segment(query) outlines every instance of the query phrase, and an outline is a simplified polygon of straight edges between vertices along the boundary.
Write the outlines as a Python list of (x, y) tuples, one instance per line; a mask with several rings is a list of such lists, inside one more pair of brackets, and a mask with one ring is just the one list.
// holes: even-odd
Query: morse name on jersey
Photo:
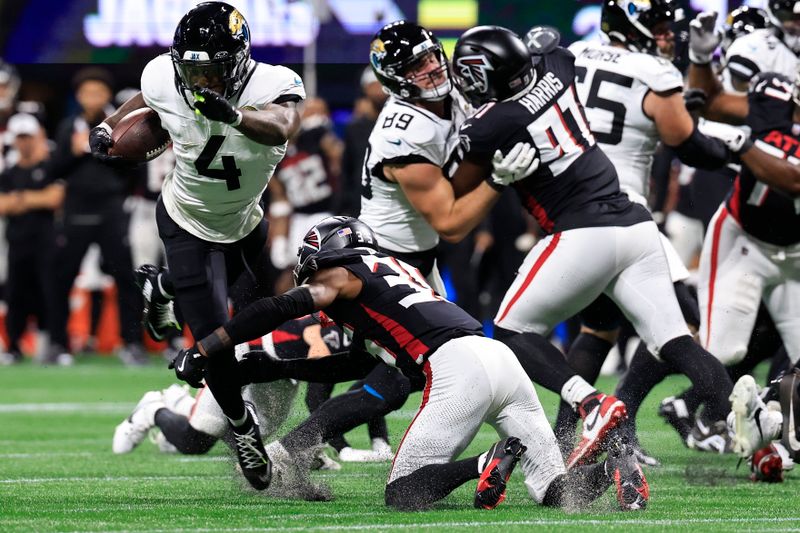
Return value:
[(530, 114), (535, 114), (544, 107), (550, 104), (555, 96), (561, 92), (564, 88), (563, 82), (552, 72), (547, 72), (535, 85), (531, 91), (517, 101), (532, 113)]

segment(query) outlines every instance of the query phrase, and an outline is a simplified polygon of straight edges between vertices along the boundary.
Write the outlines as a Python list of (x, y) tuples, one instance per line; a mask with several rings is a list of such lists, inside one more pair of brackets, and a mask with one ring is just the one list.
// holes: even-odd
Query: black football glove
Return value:
[(196, 112), (211, 120), (238, 125), (241, 121), (241, 112), (232, 106), (227, 100), (217, 93), (210, 89), (196, 86), (193, 90), (193, 94), (195, 99), (194, 104)]
[(199, 388), (203, 387), (203, 381), (208, 361), (208, 358), (199, 353), (196, 347), (181, 350), (175, 358), (170, 363), (168, 368), (174, 369), (176, 375), (179, 380), (184, 381), (195, 388)]
[(262, 350), (253, 350), (244, 354), (237, 365), (239, 375), (242, 386), (253, 383), (266, 383), (276, 381), (284, 378), (282, 371), (281, 360)]
[(701, 110), (705, 107), (707, 100), (707, 95), (702, 89), (696, 88), (692, 88), (685, 91), (683, 95), (685, 106), (688, 112), (693, 113)]
[(120, 156), (115, 156), (109, 155), (109, 150), (114, 143), (111, 137), (111, 133), (107, 126), (101, 124), (95, 127), (90, 131), (89, 142), (91, 152), (94, 157), (105, 164), (117, 168), (129, 168), (135, 166), (136, 162), (126, 160)]

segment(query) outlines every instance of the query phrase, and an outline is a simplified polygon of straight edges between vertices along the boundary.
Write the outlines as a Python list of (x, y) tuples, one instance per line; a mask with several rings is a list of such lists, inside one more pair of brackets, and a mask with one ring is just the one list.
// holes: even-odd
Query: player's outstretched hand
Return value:
[(717, 12), (700, 12), (690, 23), (689, 57), (691, 62), (697, 64), (706, 64), (710, 63), (714, 52), (721, 42), (723, 37), (721, 29), (715, 29)]
[(199, 353), (196, 347), (181, 350), (177, 355), (170, 363), (168, 368), (174, 369), (176, 375), (179, 380), (184, 381), (195, 388), (199, 388), (203, 387), (203, 380), (205, 376), (205, 371), (207, 366), (208, 358)]
[(537, 149), (533, 146), (527, 143), (519, 142), (511, 149), (508, 154), (504, 156), (500, 150), (496, 151), (493, 158), (493, 171), (491, 177), (492, 182), (496, 186), (503, 187), (525, 178), (537, 170), (540, 164), (540, 160)]
[(201, 114), (210, 120), (218, 121), (236, 126), (241, 122), (241, 112), (235, 108), (222, 96), (210, 89), (197, 86), (193, 88), (193, 95), (195, 99), (194, 104), (196, 113)]
[(120, 167), (130, 166), (130, 163), (126, 162), (119, 156), (115, 156), (109, 155), (109, 150), (113, 145), (113, 141), (111, 137), (111, 128), (105, 124), (100, 124), (91, 130), (89, 136), (89, 144), (91, 152), (94, 157), (102, 162), (111, 166)]

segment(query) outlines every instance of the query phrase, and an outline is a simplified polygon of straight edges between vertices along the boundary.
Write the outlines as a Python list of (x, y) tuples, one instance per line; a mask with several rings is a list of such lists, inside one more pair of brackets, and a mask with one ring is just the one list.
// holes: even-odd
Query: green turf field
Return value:
[[(0, 370), (0, 531), (170, 531), (345, 530), (461, 530), (500, 526), (495, 531), (543, 529), (707, 530), (712, 531), (745, 530), (800, 530), (799, 473), (790, 473), (785, 483), (768, 486), (749, 483), (745, 465), (736, 471), (737, 458), (696, 453), (683, 448), (676, 435), (655, 416), (656, 400), (680, 389), (687, 381), (677, 377), (659, 387), (643, 408), (640, 423), (641, 440), (648, 450), (661, 460), (664, 466), (646, 470), (652, 492), (648, 510), (629, 514), (616, 511), (615, 501), (609, 492), (587, 512), (574, 514), (538, 507), (528, 497), (518, 472), (513, 475), (506, 502), (492, 512), (472, 509), (473, 483), (462, 487), (429, 512), (395, 513), (383, 507), (383, 488), (389, 464), (347, 465), (339, 472), (314, 474), (315, 478), (329, 483), (336, 498), (332, 502), (316, 503), (269, 498), (242, 488), (223, 445), (218, 445), (205, 458), (162, 455), (148, 440), (128, 456), (116, 456), (111, 453), (112, 431), (146, 390), (166, 387), (172, 382), (172, 372), (159, 362), (145, 369), (128, 369), (107, 358), (89, 358), (70, 368), (42, 368), (29, 363)], [(414, 395), (403, 410), (390, 416), (388, 425), (395, 445), (418, 405), (419, 395)], [(491, 428), (485, 425), (466, 454), (483, 452), (497, 438)], [(360, 428), (348, 435), (354, 445), (367, 446), (366, 429)], [(555, 416), (555, 396), (539, 392), (549, 415)], [(611, 389), (614, 381), (606, 379), (600, 383), (605, 390)], [(306, 411), (298, 404), (295, 421)]]

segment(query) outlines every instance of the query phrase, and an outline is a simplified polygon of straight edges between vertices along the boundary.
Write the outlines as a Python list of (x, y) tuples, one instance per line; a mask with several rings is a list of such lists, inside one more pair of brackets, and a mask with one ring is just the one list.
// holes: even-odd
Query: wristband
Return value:
[(231, 124), (231, 126), (236, 127), (238, 127), (241, 123), (243, 119), (243, 114), (240, 110), (236, 110), (236, 118)]

